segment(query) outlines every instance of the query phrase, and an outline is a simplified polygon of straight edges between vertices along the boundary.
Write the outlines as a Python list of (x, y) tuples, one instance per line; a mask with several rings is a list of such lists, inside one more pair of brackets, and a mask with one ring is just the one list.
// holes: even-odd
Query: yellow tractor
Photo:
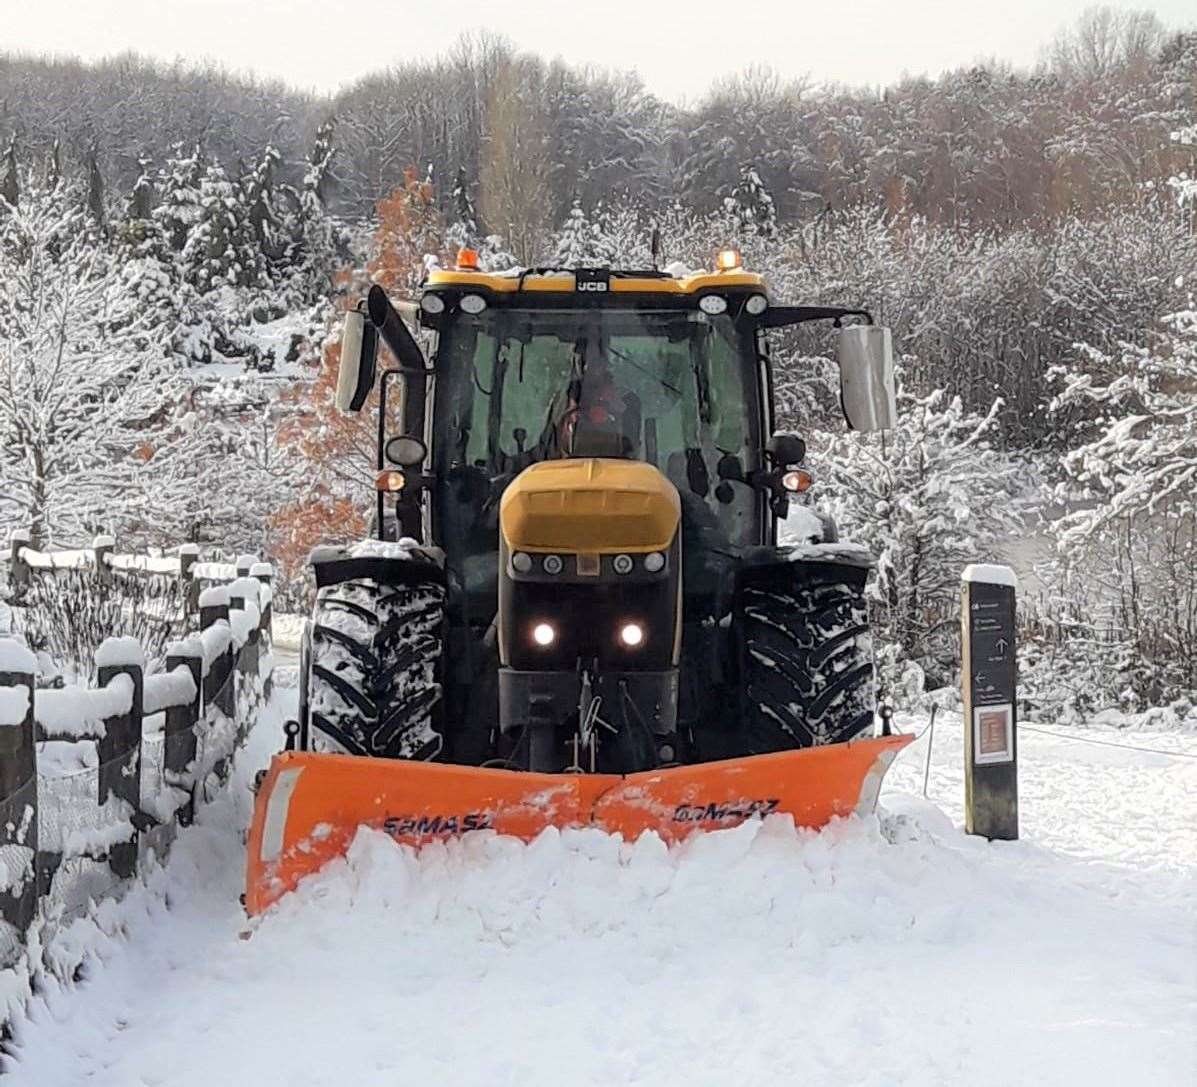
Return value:
[[(430, 272), (417, 299), (394, 305), (378, 286), (345, 320), (337, 405), (356, 412), (378, 392), (377, 540), (313, 552), (318, 601), (303, 638), (299, 719), (261, 783), (249, 845), (247, 908), (257, 913), (346, 846), (361, 825), (414, 845), (480, 829), (531, 837), (547, 826), (597, 826), (629, 836), (651, 829), (667, 840), (777, 812), (814, 827), (839, 814), (872, 810), (884, 770), (908, 737), (890, 735), (879, 716), (864, 593), (872, 556), (825, 533), (779, 546), (778, 526), (809, 481), (801, 437), (775, 433), (769, 330), (816, 320), (835, 322), (844, 416), (859, 431), (890, 427), (896, 415), (890, 333), (862, 310), (773, 304), (761, 277), (744, 270), (734, 250), (719, 253), (714, 271), (677, 277), (660, 271), (536, 268), (489, 275), (463, 250), (456, 269)], [(427, 358), (411, 329), (415, 324), (431, 335)], [(396, 363), (379, 371), (380, 339)]]

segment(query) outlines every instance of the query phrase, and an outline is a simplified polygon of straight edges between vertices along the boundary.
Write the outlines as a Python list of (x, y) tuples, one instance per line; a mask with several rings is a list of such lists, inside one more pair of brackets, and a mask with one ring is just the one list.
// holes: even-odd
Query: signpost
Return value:
[(962, 576), (962, 678), (965, 736), (965, 790), (966, 832), (994, 839), (1014, 840), (1018, 838), (1018, 799), (1017, 786), (1015, 600), (1016, 579), (1012, 570), (1006, 566), (968, 565)]

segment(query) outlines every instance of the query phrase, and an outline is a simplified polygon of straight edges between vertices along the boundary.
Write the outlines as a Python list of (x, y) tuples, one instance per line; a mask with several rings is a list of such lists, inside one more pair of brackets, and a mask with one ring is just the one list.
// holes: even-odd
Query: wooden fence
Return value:
[(55, 931), (81, 917), (99, 898), (121, 894), (149, 857), (164, 858), (179, 826), (188, 825), (207, 796), (227, 779), (233, 757), (271, 690), (271, 567), (245, 555), (234, 564), (200, 562), (198, 548), (186, 545), (167, 557), (116, 555), (111, 541), (100, 537), (89, 550), (48, 553), (32, 550), (18, 533), (10, 553), (10, 581), (16, 606), (33, 579), (83, 567), (138, 576), (180, 579), (185, 590), (182, 636), (167, 647), (164, 667), (148, 673), (143, 646), (134, 638), (108, 637), (96, 650), (93, 682), (49, 688), (38, 686), (38, 658), (18, 639), (0, 636), (0, 1016), (6, 1023), (43, 970), (59, 976), (77, 969), (58, 952), (50, 963), (43, 953)]

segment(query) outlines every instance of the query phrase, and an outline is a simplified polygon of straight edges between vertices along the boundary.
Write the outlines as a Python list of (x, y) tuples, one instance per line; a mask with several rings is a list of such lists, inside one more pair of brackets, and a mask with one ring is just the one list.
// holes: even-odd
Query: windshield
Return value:
[(490, 515), (505, 482), (533, 462), (568, 456), (624, 457), (653, 463), (679, 488), (687, 521), (701, 523), (729, 546), (755, 543), (757, 510), (752, 490), (734, 483), (717, 495), (719, 459), (734, 455), (745, 472), (757, 466), (749, 451), (759, 449), (755, 350), (751, 336), (725, 315), (709, 316), (699, 311), (610, 309), (532, 310), (493, 308), (471, 317), (460, 313), (444, 331), (437, 357), (436, 422), (436, 470), (443, 485), (438, 515), (448, 521), (438, 533), (451, 557), (460, 548), (465, 556), (496, 550), (497, 521)]

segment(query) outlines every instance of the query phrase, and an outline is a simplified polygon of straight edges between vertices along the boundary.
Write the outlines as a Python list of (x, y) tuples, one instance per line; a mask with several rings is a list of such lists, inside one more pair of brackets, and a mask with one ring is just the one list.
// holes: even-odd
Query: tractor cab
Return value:
[[(407, 313), (433, 340), (427, 360), (401, 315), (378, 286), (347, 322), (339, 393), (346, 408), (359, 407), (374, 383), (378, 336), (401, 364), (380, 374), (377, 523), (396, 525), (393, 537), (421, 541), (442, 556), (451, 659), (443, 684), (445, 713), (463, 724), (441, 732), (453, 759), (499, 758), (534, 769), (558, 771), (588, 755), (595, 768), (644, 769), (684, 754), (689, 760), (813, 743), (857, 733), (871, 721), (872, 663), (854, 665), (853, 709), (840, 726), (815, 729), (783, 686), (766, 702), (742, 709), (749, 733), (706, 718), (721, 698), (753, 699), (742, 682), (763, 660), (745, 640), (750, 585), (775, 581), (774, 602), (803, 583), (834, 578), (857, 594), (866, 576), (859, 561), (818, 554), (798, 564), (777, 543), (777, 523), (810, 478), (801, 467), (806, 445), (796, 435), (774, 434), (768, 330), (825, 318), (838, 327), (843, 406), (850, 425), (866, 430), (891, 425), (894, 403), (890, 334), (861, 309), (773, 305), (761, 277), (744, 270), (735, 251), (719, 253), (714, 271), (679, 277), (658, 271), (537, 268), (490, 275), (464, 250), (456, 269), (432, 271)], [(623, 717), (604, 738), (586, 722), (598, 703)], [(772, 700), (804, 721), (777, 733)], [(399, 411), (387, 407), (389, 378), (403, 386)]]

